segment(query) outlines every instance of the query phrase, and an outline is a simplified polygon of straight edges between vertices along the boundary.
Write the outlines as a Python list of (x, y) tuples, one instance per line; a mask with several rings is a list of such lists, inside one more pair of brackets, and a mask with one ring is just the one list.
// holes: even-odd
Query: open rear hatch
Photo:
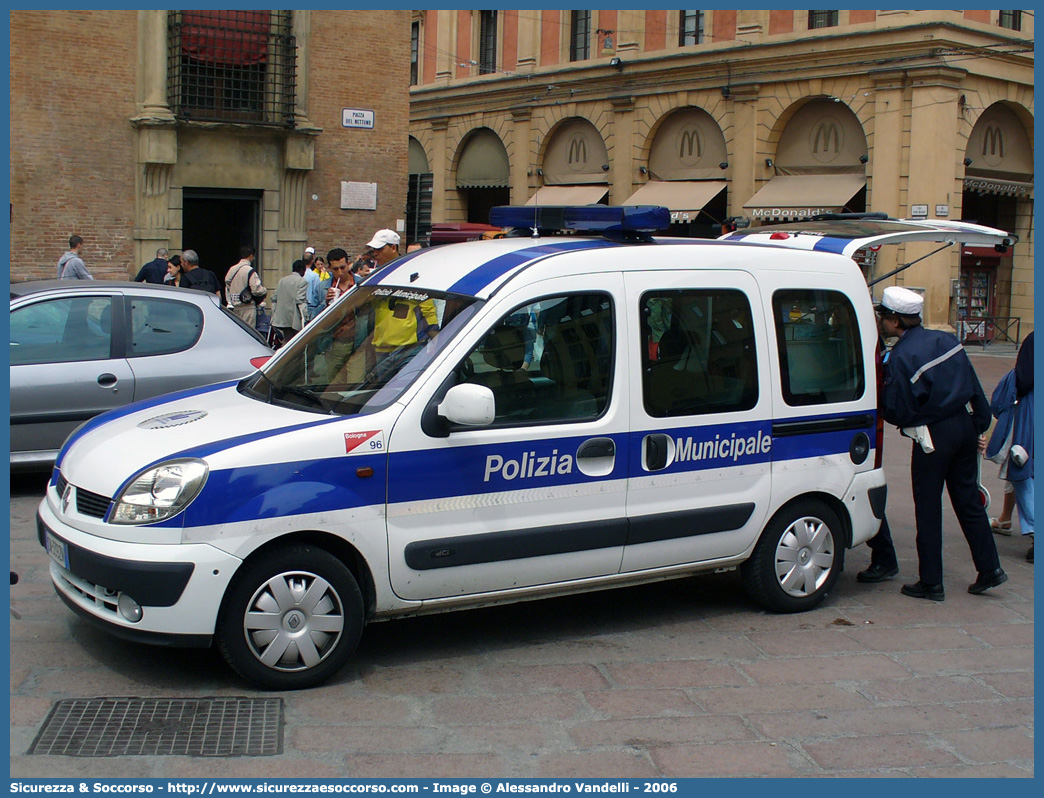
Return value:
[(979, 246), (1011, 247), (1018, 238), (1002, 230), (966, 222), (943, 220), (913, 220), (857, 217), (853, 218), (832, 218), (763, 227), (752, 231), (739, 230), (720, 236), (721, 240), (741, 241), (787, 247), (795, 249), (838, 253), (851, 257), (863, 248), (877, 248), (884, 244), (895, 244), (911, 242), (933, 242), (947, 245), (960, 244)]

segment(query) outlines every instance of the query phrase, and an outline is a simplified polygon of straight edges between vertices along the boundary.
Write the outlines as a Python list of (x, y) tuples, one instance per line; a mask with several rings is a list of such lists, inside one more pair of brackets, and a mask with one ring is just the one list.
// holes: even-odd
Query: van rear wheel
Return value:
[(843, 566), (843, 539), (840, 521), (835, 513), (826, 505), (814, 500), (802, 500), (784, 508), (768, 524), (749, 559), (741, 568), (744, 585), (751, 598), (768, 609), (779, 612), (799, 612), (815, 608), (833, 587)]
[(352, 573), (341, 561), (325, 550), (307, 545), (294, 545), (275, 549), (244, 565), (233, 581), (223, 603), (217, 630), (217, 645), (229, 665), (244, 678), (262, 688), (280, 690), (300, 689), (320, 684), (338, 671), (354, 651), (362, 632), (364, 609), (361, 592)]

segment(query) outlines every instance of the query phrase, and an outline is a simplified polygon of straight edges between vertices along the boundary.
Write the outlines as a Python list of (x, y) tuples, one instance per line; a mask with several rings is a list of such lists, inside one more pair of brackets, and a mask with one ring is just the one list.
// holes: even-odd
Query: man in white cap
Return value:
[(389, 229), (381, 229), (376, 232), (370, 242), (366, 245), (368, 255), (374, 258), (377, 263), (377, 269), (381, 268), (389, 262), (399, 256), (398, 248), (401, 240), (399, 234)]
[(884, 418), (916, 441), (912, 448), (911, 479), (917, 530), (916, 539), (919, 563), (919, 581), (901, 587), (903, 595), (938, 601), (944, 600), (942, 552), (942, 489), (946, 487), (979, 574), (967, 591), (978, 595), (1007, 581), (1008, 577), (1002, 569), (987, 515), (979, 499), (978, 476), (979, 437), (989, 427), (991, 416), (989, 405), (966, 352), (953, 334), (923, 328), (921, 321), (923, 299), (919, 293), (894, 285), (885, 289), (877, 307), (881, 336), (898, 339), (885, 359), (882, 405)]

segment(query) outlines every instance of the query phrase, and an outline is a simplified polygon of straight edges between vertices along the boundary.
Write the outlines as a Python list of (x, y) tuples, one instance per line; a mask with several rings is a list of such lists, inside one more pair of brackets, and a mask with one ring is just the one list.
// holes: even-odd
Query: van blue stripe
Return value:
[(615, 242), (603, 239), (597, 240), (586, 239), (579, 241), (563, 241), (517, 250), (486, 262), (456, 282), (448, 289), (450, 293), (456, 293), (471, 296), (476, 296), (492, 283), (514, 269), (528, 261), (545, 256), (571, 251), (602, 248), (616, 246)]
[[(369, 506), (451, 498), (600, 481), (653, 476), (641, 466), (642, 441), (649, 434), (665, 434), (676, 441), (676, 460), (658, 475), (758, 464), (846, 453), (857, 430), (846, 430), (771, 438), (772, 419), (741, 423), (693, 426), (609, 435), (617, 446), (613, 471), (602, 477), (587, 477), (577, 467), (576, 454), (581, 445), (596, 435), (573, 436), (507, 444), (486, 444), (348, 457), (339, 457), (242, 467), (212, 471), (200, 496), (182, 514), (154, 526), (171, 528), (192, 527), (351, 509)], [(230, 446), (342, 419), (336, 418), (215, 442), (164, 457), (203, 456)], [(852, 415), (874, 418), (872, 410), (848, 414), (826, 414), (786, 420), (806, 423)], [(373, 477), (357, 477), (357, 468), (373, 467)], [(873, 442), (874, 423), (865, 428)]]
[(844, 249), (853, 239), (830, 237), (825, 236), (819, 239), (813, 248), (813, 251), (828, 252), (839, 254), (843, 254)]
[[(311, 420), (292, 425), (258, 431), (211, 441), (179, 451), (170, 453), (150, 462), (128, 477), (113, 495), (118, 497), (133, 480), (136, 475), (157, 465), (177, 459), (192, 458), (204, 459), (208, 456), (234, 447), (301, 430), (312, 429), (316, 426), (346, 421), (344, 417), (336, 416)], [(319, 463), (334, 462), (333, 458), (313, 461)]]

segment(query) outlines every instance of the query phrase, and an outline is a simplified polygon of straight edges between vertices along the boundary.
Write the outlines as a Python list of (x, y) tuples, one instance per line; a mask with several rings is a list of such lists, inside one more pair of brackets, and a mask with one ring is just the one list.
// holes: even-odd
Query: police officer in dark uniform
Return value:
[(878, 310), (880, 331), (884, 337), (899, 337), (886, 359), (883, 395), (883, 418), (903, 430), (903, 434), (914, 439), (911, 466), (911, 475), (916, 521), (920, 580), (902, 587), (901, 592), (909, 596), (940, 601), (944, 599), (942, 559), (942, 491), (944, 484), (972, 554), (978, 575), (967, 591), (978, 595), (1007, 581), (1008, 577), (1002, 569), (988, 519), (978, 495), (978, 439), (991, 423), (989, 405), (965, 351), (954, 335), (921, 327), (922, 296), (902, 287), (885, 288)]

